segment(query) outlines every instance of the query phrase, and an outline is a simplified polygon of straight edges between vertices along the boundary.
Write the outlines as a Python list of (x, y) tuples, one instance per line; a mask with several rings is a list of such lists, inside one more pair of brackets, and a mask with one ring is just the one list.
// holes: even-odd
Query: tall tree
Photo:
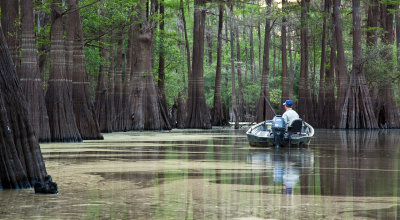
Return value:
[(319, 112), (316, 114), (316, 118), (319, 127), (325, 127), (326, 123), (325, 121), (326, 117), (324, 116), (325, 96), (325, 73), (328, 71), (325, 69), (326, 59), (326, 38), (327, 22), (327, 18), (329, 14), (329, 6), (330, 0), (326, 0), (324, 1), (323, 16), (323, 25), (322, 29), (321, 48), (321, 55), (320, 72), (319, 89), (317, 111)]
[(164, 41), (165, 21), (164, 22), (165, 16), (164, 4), (163, 0), (161, 0), (159, 7), (160, 19), (159, 25), (160, 33), (160, 45), (159, 52), (158, 81), (158, 91), (159, 91), (161, 107), (166, 111), (167, 109), (167, 105), (165, 91), (165, 60)]
[(51, 37), (50, 60), (50, 74), (48, 82), (48, 87), (45, 99), (48, 113), (51, 136), (51, 141), (81, 141), (82, 139), (76, 124), (71, 95), (71, 87), (68, 80), (66, 70), (64, 39), (64, 32), (62, 18), (61, 0), (53, 0), (51, 7), (51, 24), (52, 22), (50, 33)]
[(299, 84), (299, 90), (298, 113), (301, 118), (309, 123), (314, 124), (314, 112), (311, 94), (310, 87), (308, 79), (309, 73), (308, 65), (309, 60), (308, 43), (308, 27), (307, 23), (309, 6), (310, 0), (301, 1), (301, 31), (300, 41), (301, 39), (301, 58)]
[(124, 59), (123, 46), (123, 30), (122, 28), (119, 32), (117, 43), (116, 64), (115, 76), (114, 85), (114, 94), (115, 116), (115, 120), (113, 124), (113, 130), (116, 131), (122, 131), (123, 129), (123, 121), (122, 92), (122, 72)]
[(132, 128), (135, 130), (159, 130), (165, 128), (170, 128), (167, 115), (163, 114), (160, 103), (154, 80), (153, 73), (152, 53), (153, 47), (153, 21), (147, 16), (145, 8), (146, 2), (145, 0), (140, 0), (136, 8), (136, 13), (135, 18), (138, 22), (133, 29), (132, 43), (133, 45), (133, 61), (131, 79), (132, 92), (131, 101), (131, 107), (130, 107), (133, 119), (133, 123)]
[(352, 0), (353, 16), (353, 69), (351, 76), (349, 87), (348, 87), (344, 104), (341, 108), (342, 112), (340, 120), (339, 128), (379, 128), (373, 111), (371, 98), (367, 87), (362, 65), (362, 44), (361, 19), (360, 0)]
[(12, 188), (14, 189), (31, 187), (37, 182), (42, 182), (47, 174), (45, 165), (38, 142), (36, 138), (28, 117), (28, 110), (26, 107), (25, 99), (17, 77), (16, 71), (3, 33), (2, 27), (0, 25), (0, 110), (1, 137), (0, 146), (0, 189)]
[[(180, 8), (183, 25), (185, 41), (185, 46), (187, 55), (186, 56), (186, 62), (187, 66), (188, 76), (192, 75), (191, 60), (191, 56), (189, 42), (188, 38), (186, 21), (185, 17), (183, 0), (180, 0)], [(186, 88), (184, 85), (184, 94), (186, 94)], [(185, 75), (183, 75), (183, 79), (185, 80)], [(182, 100), (182, 103), (184, 103), (184, 100)], [(188, 7), (189, 9), (189, 4)]]
[(384, 34), (382, 36), (382, 42), (385, 48), (382, 54), (387, 66), (384, 71), (384, 77), (380, 86), (379, 87), (379, 92), (378, 92), (380, 99), (378, 103), (375, 103), (377, 107), (376, 117), (377, 117), (379, 126), (383, 128), (400, 128), (400, 113), (398, 109), (393, 107), (395, 102), (392, 76), (391, 76), (394, 71), (393, 60), (394, 31), (394, 17), (393, 12), (397, 7), (394, 2), (389, 1), (385, 1), (380, 4), (381, 17), (380, 21), (382, 29), (384, 30)]
[(270, 38), (271, 26), (269, 17), (271, 12), (271, 8), (272, 0), (266, 0), (267, 5), (266, 20), (265, 25), (264, 48), (263, 56), (262, 69), (261, 88), (260, 95), (257, 107), (257, 123), (265, 120), (270, 119), (274, 116), (272, 107), (269, 102), (270, 102), (269, 87), (268, 83), (269, 71), (269, 56)]
[(100, 52), (100, 56), (104, 61), (100, 64), (96, 89), (95, 106), (96, 117), (98, 121), (100, 130), (101, 132), (106, 133), (112, 132), (111, 108), (109, 100), (108, 100), (110, 96), (110, 92), (107, 86), (107, 81), (106, 76), (109, 69), (109, 51), (107, 46), (103, 46), (99, 48)]
[(211, 124), (209, 112), (205, 102), (203, 69), (204, 59), (204, 37), (206, 10), (204, 7), (206, 2), (205, 0), (195, 0), (194, 16), (193, 43), (193, 56), (192, 73), (188, 76), (189, 81), (188, 86), (189, 90), (188, 103), (188, 117), (186, 127), (189, 128), (200, 128), (207, 129), (211, 128)]
[(106, 81), (106, 85), (109, 91), (107, 101), (108, 101), (109, 111), (112, 129), (113, 132), (114, 130), (114, 126), (117, 116), (116, 118), (115, 103), (115, 56), (116, 54), (114, 50), (115, 38), (113, 28), (110, 33), (109, 46), (109, 50), (108, 48), (109, 54), (109, 65), (107, 71)]
[(379, 26), (378, 21), (379, 23), (379, 0), (370, 0), (368, 1), (367, 2), (367, 8), (368, 6), (367, 13), (367, 28), (366, 32), (367, 36), (367, 46), (376, 46), (378, 42), (378, 35), (377, 30)]
[(329, 69), (326, 70), (325, 77), (325, 92), (324, 109), (323, 114), (324, 112), (324, 117), (325, 125), (321, 127), (331, 128), (335, 126), (336, 121), (335, 102), (335, 79), (336, 61), (336, 40), (335, 29), (333, 19), (333, 15), (331, 18), (330, 36), (331, 34), (330, 43)]
[(41, 76), (40, 74), (38, 62), (38, 56), (36, 52), (36, 44), (34, 27), (33, 0), (20, 0), (21, 12), (22, 35), (21, 52), (21, 66), (19, 75), (22, 89), (26, 98), (30, 121), (37, 137), (40, 142), (48, 142), (51, 138), (49, 124), (49, 119), (47, 113)]
[(237, 21), (235, 26), (236, 36), (237, 39), (236, 40), (236, 65), (238, 81), (238, 96), (237, 100), (238, 108), (237, 106), (238, 116), (238, 120), (241, 121), (243, 120), (243, 114), (244, 110), (243, 105), (243, 92), (242, 73), (242, 69), (241, 54), (241, 50), (239, 38), (239, 21)]
[(224, 116), (222, 100), (221, 89), (221, 70), (222, 64), (221, 66), (222, 60), (222, 36), (223, 20), (224, 8), (224, 4), (220, 3), (219, 6), (218, 26), (217, 45), (217, 55), (216, 74), (215, 78), (214, 97), (214, 104), (212, 120), (212, 125), (217, 126), (223, 126), (228, 124), (229, 122)]
[[(286, 0), (282, 0), (282, 10), (284, 14), (282, 18), (281, 32), (281, 36), (282, 66), (282, 92), (281, 103), (282, 103), (286, 100), (290, 99), (289, 96), (289, 80), (288, 76), (287, 59), (287, 51), (286, 44), (287, 40), (286, 35), (287, 30), (286, 23), (286, 15), (285, 17), (286, 9)], [(282, 111), (284, 110), (282, 105), (281, 109)]]
[(344, 104), (344, 100), (346, 95), (346, 93), (348, 86), (348, 80), (349, 80), (346, 66), (343, 36), (342, 25), (340, 10), (340, 4), (341, 0), (333, 0), (333, 15), (334, 19), (335, 33), (337, 52), (337, 59), (336, 80), (338, 84), (336, 105), (335, 107), (337, 114), (337, 119), (340, 119), (342, 113), (341, 111)]
[(229, 6), (230, 10), (229, 11), (229, 22), (230, 34), (230, 38), (231, 64), (231, 83), (232, 83), (231, 87), (232, 109), (232, 113), (234, 114), (235, 120), (235, 124), (234, 128), (237, 129), (239, 128), (239, 117), (237, 105), (236, 92), (235, 68), (235, 65), (234, 60), (235, 62), (234, 43), (235, 39), (233, 25), (233, 5), (232, 1), (230, 1)]
[[(395, 18), (395, 22), (396, 40), (397, 62), (397, 70), (399, 73), (400, 69), (400, 12), (398, 11), (396, 11)], [(398, 92), (400, 95), (400, 80), (398, 80)]]
[(131, 90), (130, 81), (132, 71), (132, 50), (133, 52), (132, 43), (132, 27), (130, 27), (129, 30), (128, 36), (128, 40), (126, 52), (126, 59), (125, 74), (123, 90), (123, 98), (122, 103), (123, 113), (123, 130), (126, 131), (131, 129), (132, 125), (132, 120), (130, 112), (130, 102), (129, 104)]
[[(254, 79), (255, 77), (255, 70), (254, 53), (254, 41), (253, 30), (254, 28), (252, 22), (251, 23), (249, 26), (249, 35), (250, 53), (250, 58), (249, 56), (250, 61), (251, 79)], [(252, 12), (251, 15), (251, 21), (253, 21), (253, 14)], [(253, 10), (251, 11), (253, 12)]]
[(72, 17), (70, 25), (75, 28), (74, 35), (73, 59), (72, 86), (72, 100), (75, 117), (76, 124), (82, 138), (87, 140), (88, 139), (104, 139), (100, 132), (99, 126), (95, 116), (93, 103), (90, 96), (89, 89), (88, 74), (86, 67), (84, 49), (83, 34), (80, 13), (76, 0), (68, 0), (68, 4), (72, 6), (72, 10), (68, 16)]

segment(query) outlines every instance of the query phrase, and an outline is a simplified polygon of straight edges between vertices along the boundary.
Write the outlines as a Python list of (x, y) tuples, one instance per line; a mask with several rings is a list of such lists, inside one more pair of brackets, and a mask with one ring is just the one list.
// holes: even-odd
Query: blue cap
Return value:
[(291, 104), (293, 104), (291, 100), (287, 100), (282, 104), (287, 106), (289, 107), (293, 105)]

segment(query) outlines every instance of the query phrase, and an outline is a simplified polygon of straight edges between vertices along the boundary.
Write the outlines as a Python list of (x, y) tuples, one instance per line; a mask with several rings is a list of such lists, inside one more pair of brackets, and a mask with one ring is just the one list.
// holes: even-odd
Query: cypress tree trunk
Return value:
[(295, 69), (296, 51), (294, 54), (294, 61), (293, 61), (292, 44), (291, 45), (292, 40), (290, 34), (289, 35), (288, 43), (289, 53), (289, 57), (290, 61), (289, 68), (289, 77), (288, 75), (289, 80), (288, 84), (289, 94), (289, 99), (293, 100), (294, 99), (293, 92), (293, 83), (294, 79)]
[(76, 124), (71, 95), (71, 87), (68, 80), (66, 70), (66, 68), (64, 38), (64, 32), (62, 20), (62, 11), (59, 5), (61, 5), (61, 0), (53, 0), (52, 5), (52, 24), (50, 32), (51, 36), (50, 61), (50, 75), (48, 83), (48, 88), (45, 99), (48, 113), (51, 136), (51, 141), (81, 141), (82, 139)]
[[(287, 55), (286, 40), (287, 42), (286, 35), (286, 17), (284, 16), (282, 17), (281, 36), (281, 41), (282, 61), (282, 93), (281, 102), (282, 104), (285, 100), (290, 99), (289, 96), (289, 82), (287, 64)], [(287, 11), (285, 10), (286, 4), (286, 0), (282, 0), (282, 7), (283, 11)], [(282, 105), (281, 109), (284, 113), (284, 109)]]
[(1, 14), (1, 24), (3, 28), (3, 32), (5, 36), (8, 46), (14, 64), (16, 67), (18, 75), (19, 73), (19, 48), (20, 44), (19, 31), (18, 32), (19, 26), (19, 21), (18, 23), (19, 13), (18, 0), (0, 0)]
[(73, 107), (75, 115), (75, 119), (77, 126), (82, 138), (86, 140), (95, 139), (104, 139), (100, 132), (99, 126), (95, 116), (93, 103), (90, 96), (89, 90), (88, 73), (86, 69), (84, 49), (83, 40), (83, 34), (80, 14), (80, 10), (77, 8), (77, 4), (76, 0), (69, 0), (68, 2), (72, 7), (73, 12), (68, 17), (72, 17), (70, 25), (75, 28), (74, 42), (73, 53), (72, 91), (72, 97)]
[(222, 106), (221, 83), (221, 74), (222, 52), (222, 36), (223, 20), (224, 8), (224, 4), (219, 4), (218, 32), (217, 41), (217, 56), (216, 75), (215, 79), (214, 100), (214, 105), (212, 121), (212, 125), (217, 126), (224, 126), (230, 123), (228, 121), (224, 116), (224, 114)]
[(230, 7), (229, 16), (229, 20), (230, 36), (230, 40), (231, 60), (231, 83), (232, 83), (231, 87), (232, 107), (232, 112), (234, 115), (235, 119), (235, 123), (234, 128), (237, 129), (239, 128), (239, 118), (237, 106), (236, 93), (236, 88), (235, 71), (235, 67), (234, 62), (235, 58), (234, 51), (234, 44), (235, 38), (234, 40), (233, 23), (233, 4), (231, 1), (229, 7)]
[(333, 5), (333, 12), (335, 31), (336, 35), (337, 57), (337, 68), (336, 70), (337, 74), (336, 79), (338, 88), (337, 89), (337, 96), (336, 105), (337, 117), (339, 121), (342, 113), (342, 107), (343, 107), (349, 80), (347, 71), (346, 67), (343, 40), (342, 28), (342, 24), (340, 10), (340, 0), (333, 0), (334, 4)]
[(194, 37), (193, 42), (193, 59), (192, 72), (189, 76), (189, 83), (188, 110), (188, 117), (186, 127), (189, 128), (198, 128), (209, 129), (211, 128), (211, 124), (209, 112), (205, 102), (204, 85), (203, 71), (204, 57), (204, 41), (205, 19), (206, 14), (205, 9), (201, 7), (205, 5), (205, 0), (195, 0), (194, 19), (194, 28), (193, 33)]
[(47, 142), (51, 140), (49, 124), (49, 120), (46, 107), (44, 93), (42, 86), (42, 79), (39, 71), (38, 58), (36, 51), (36, 44), (34, 28), (33, 1), (31, 0), (21, 0), (20, 4), (21, 6), (22, 41), (21, 45), (22, 51), (21, 64), (20, 73), (19, 73), (22, 90), (27, 102), (27, 106), (31, 123), (37, 137), (40, 142)]
[(109, 57), (109, 64), (107, 70), (107, 78), (106, 76), (107, 81), (106, 85), (109, 91), (107, 101), (108, 101), (109, 111), (110, 121), (112, 129), (113, 132), (114, 130), (114, 126), (117, 116), (116, 118), (115, 107), (115, 64), (114, 60), (115, 58), (114, 43), (115, 43), (114, 39), (114, 35), (113, 31), (111, 31), (110, 36)]
[(41, 151), (28, 117), (28, 110), (26, 107), (25, 99), (17, 77), (16, 70), (13, 64), (1, 26), (0, 27), (0, 117), (0, 122), (2, 129), (0, 129), (0, 134), (2, 137), (0, 140), (0, 189), (15, 188), (13, 189), (31, 187), (37, 182), (43, 181), (46, 174), (46, 170)]
[(111, 108), (109, 100), (110, 93), (107, 87), (107, 81), (106, 77), (109, 67), (108, 61), (109, 59), (109, 52), (107, 46), (100, 47), (100, 57), (103, 58), (103, 63), (100, 65), (96, 90), (95, 107), (96, 117), (99, 124), (100, 131), (104, 133), (108, 133), (112, 132)]
[[(397, 70), (399, 73), (400, 69), (400, 15), (398, 11), (396, 11), (395, 18), (395, 22), (396, 40), (397, 58)], [(400, 79), (398, 82), (398, 92), (400, 95)]]
[(180, 93), (178, 94), (177, 113), (177, 123), (176, 125), (178, 129), (182, 129), (185, 128), (185, 117), (184, 117), (186, 110), (185, 108), (186, 106), (182, 97)]
[[(190, 48), (188, 39), (186, 23), (185, 15), (184, 10), (183, 0), (180, 0), (180, 7), (181, 15), (183, 23), (184, 29), (185, 42), (186, 54), (187, 52), (186, 60), (188, 75), (189, 76), (191, 76), (192, 75), (191, 60)], [(186, 87), (184, 87), (184, 93), (186, 96)], [(184, 81), (185, 79), (185, 74), (183, 77)], [(184, 117), (186, 118), (186, 112)], [(189, 9), (189, 4), (188, 7)]]
[(306, 20), (308, 17), (309, 0), (305, 0), (301, 2), (302, 7), (301, 14), (302, 27), (301, 30), (301, 63), (299, 83), (299, 92), (298, 111), (300, 118), (301, 118), (311, 124), (315, 123), (314, 122), (314, 112), (309, 83), (308, 78), (309, 73), (308, 72), (309, 53), (308, 52), (308, 27), (306, 24)]
[(134, 130), (159, 130), (165, 127), (170, 128), (168, 118), (167, 116), (162, 114), (159, 99), (154, 80), (153, 73), (152, 59), (153, 39), (153, 35), (150, 22), (147, 19), (145, 11), (140, 7), (145, 4), (145, 0), (141, 0), (137, 8), (136, 20), (141, 22), (134, 27), (134, 32), (132, 37), (133, 49), (133, 62), (131, 80), (132, 91), (131, 102), (131, 112), (133, 116), (133, 124), (132, 126)]
[(117, 55), (116, 66), (115, 76), (114, 87), (114, 101), (115, 111), (116, 117), (114, 122), (113, 129), (115, 131), (122, 131), (124, 130), (123, 125), (123, 112), (122, 101), (123, 97), (122, 92), (122, 72), (124, 56), (123, 51), (123, 31), (120, 31), (118, 38), (117, 46), (117, 50), (116, 57)]
[(395, 102), (393, 84), (390, 75), (394, 70), (393, 62), (393, 52), (392, 47), (394, 44), (394, 17), (392, 11), (396, 9), (395, 4), (389, 2), (385, 4), (380, 4), (381, 18), (381, 26), (385, 31), (382, 37), (382, 43), (387, 46), (383, 54), (388, 66), (385, 71), (383, 82), (379, 88), (379, 92), (380, 102), (377, 103), (378, 111), (375, 115), (377, 117), (379, 126), (382, 128), (400, 128), (400, 114), (399, 110), (395, 106)]
[(270, 119), (274, 116), (273, 112), (269, 103), (269, 97), (270, 99), (269, 92), (268, 78), (269, 74), (269, 56), (270, 34), (270, 20), (269, 18), (271, 10), (271, 0), (266, 0), (267, 5), (267, 9), (265, 29), (264, 46), (262, 74), (261, 84), (261, 88), (259, 101), (257, 107), (257, 122), (265, 121), (266, 120)]
[(367, 27), (369, 27), (370, 28), (366, 30), (367, 38), (367, 46), (376, 46), (378, 42), (378, 37), (376, 28), (380, 27), (379, 26), (378, 24), (379, 18), (378, 20), (379, 14), (379, 4), (378, 0), (369, 0), (368, 2)]
[(323, 14), (324, 12), (322, 33), (321, 46), (321, 54), (320, 73), (319, 90), (317, 110), (319, 111), (316, 115), (316, 120), (319, 127), (326, 127), (326, 118), (324, 114), (325, 98), (325, 73), (328, 71), (325, 69), (326, 57), (326, 27), (326, 23), (327, 17), (329, 13), (329, 9), (330, 5), (329, 4), (330, 0), (325, 0), (324, 3), (324, 7)]
[(365, 78), (362, 67), (362, 56), (361, 49), (362, 51), (361, 40), (362, 36), (361, 29), (361, 21), (360, 0), (353, 0), (353, 70), (351, 76), (350, 83), (342, 109), (342, 116), (340, 120), (339, 128), (379, 128), (373, 111), (371, 98), (370, 98)]
[(165, 29), (164, 18), (165, 17), (164, 12), (164, 5), (162, 1), (160, 4), (160, 32), (161, 30), (160, 38), (160, 42), (161, 46), (159, 49), (159, 55), (158, 80), (158, 89), (160, 97), (160, 103), (161, 103), (160, 107), (163, 111), (167, 112), (167, 104), (165, 92), (165, 62), (164, 55), (165, 57), (164, 46), (164, 33)]
[(123, 130), (126, 131), (131, 129), (132, 125), (132, 120), (130, 112), (130, 103), (129, 103), (131, 91), (130, 80), (132, 69), (132, 49), (133, 51), (132, 44), (132, 28), (129, 29), (128, 38), (128, 43), (126, 53), (127, 54), (126, 59), (126, 65), (124, 82), (123, 91), (123, 98), (122, 103), (123, 113)]
[(243, 105), (243, 94), (242, 90), (243, 90), (242, 78), (242, 74), (241, 69), (242, 71), (241, 58), (241, 51), (239, 39), (239, 25), (237, 21), (236, 23), (236, 28), (235, 26), (236, 34), (236, 39), (237, 37), (236, 43), (237, 59), (236, 57), (237, 62), (236, 66), (237, 70), (238, 82), (238, 105), (237, 109), (238, 113), (238, 121), (242, 121), (243, 119), (243, 114), (244, 110)]
[[(249, 27), (250, 31), (249, 33), (250, 37), (249, 36), (250, 52), (250, 65), (251, 75), (250, 73), (251, 79), (254, 79), (255, 77), (255, 70), (254, 53), (254, 41), (253, 30), (253, 26), (250, 25)], [(253, 12), (251, 15), (251, 20), (253, 20)]]
[(331, 24), (331, 28), (330, 51), (330, 57), (329, 61), (330, 65), (330, 68), (326, 70), (325, 83), (325, 102), (324, 109), (325, 125), (324, 127), (328, 128), (332, 128), (336, 127), (335, 122), (336, 124), (335, 114), (336, 116), (335, 107), (335, 81), (336, 57), (336, 46), (335, 29), (332, 21)]

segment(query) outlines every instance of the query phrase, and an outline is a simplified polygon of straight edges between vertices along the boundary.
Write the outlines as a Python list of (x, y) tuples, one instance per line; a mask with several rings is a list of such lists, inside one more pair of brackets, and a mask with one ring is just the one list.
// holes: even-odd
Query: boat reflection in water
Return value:
[(312, 171), (314, 163), (314, 154), (310, 149), (306, 148), (298, 148), (294, 149), (282, 148), (268, 148), (270, 149), (259, 150), (252, 150), (247, 156), (247, 164), (251, 164), (254, 169), (258, 171), (261, 167), (261, 170), (272, 173), (274, 183), (282, 185), (282, 193), (287, 194), (292, 194), (294, 188), (298, 185), (301, 174), (302, 175), (308, 174)]

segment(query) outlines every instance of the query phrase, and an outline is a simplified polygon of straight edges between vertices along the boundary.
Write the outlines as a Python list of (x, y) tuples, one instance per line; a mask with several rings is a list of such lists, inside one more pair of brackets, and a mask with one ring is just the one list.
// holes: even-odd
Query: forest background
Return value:
[(400, 24), (397, 0), (325, 0), (321, 1), (307, 0), (299, 1), (245, 0), (219, 1), (193, 0), (131, 0), (0, 0), (2, 28), (24, 93), (31, 123), (39, 141), (79, 141), (83, 139), (102, 139), (100, 132), (139, 130), (156, 130), (177, 128), (205, 128), (227, 125), (230, 119), (234, 121), (237, 128), (239, 121), (255, 122), (273, 118), (274, 112), (283, 113), (282, 101), (292, 99), (301, 118), (316, 127), (325, 128), (400, 128), (399, 98)]

